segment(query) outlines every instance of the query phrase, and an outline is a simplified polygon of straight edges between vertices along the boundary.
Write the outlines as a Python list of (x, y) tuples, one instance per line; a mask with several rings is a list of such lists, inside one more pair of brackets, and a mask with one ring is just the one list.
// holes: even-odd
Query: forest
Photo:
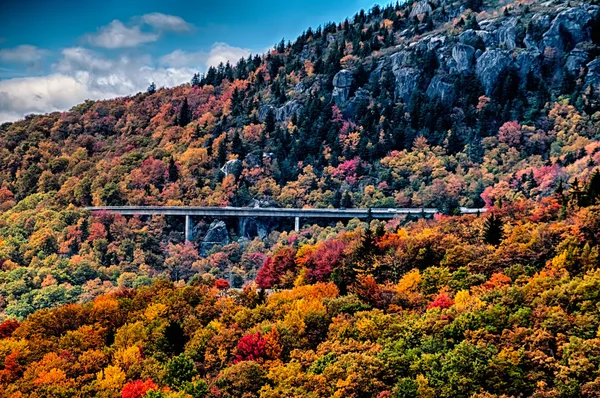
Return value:
[[(212, 397), (595, 397), (600, 396), (600, 59), (600, 7), (596, 1), (533, 1), (431, 0), (376, 6), (345, 20), (310, 28), (293, 41), (280, 41), (269, 52), (211, 68), (179, 87), (165, 88), (150, 84), (147, 91), (106, 101), (86, 101), (65, 112), (26, 116), (23, 120), (0, 125), (0, 397)], [(299, 232), (273, 228), (260, 238), (240, 236), (230, 229), (228, 243), (202, 248), (212, 220), (200, 220), (194, 242), (184, 241), (182, 220), (171, 217), (125, 217), (106, 212), (85, 212), (86, 205), (258, 206), (296, 208), (355, 208), (435, 207), (441, 212), (431, 219), (357, 220), (317, 225), (305, 224)], [(488, 208), (484, 214), (458, 216), (459, 206)]]

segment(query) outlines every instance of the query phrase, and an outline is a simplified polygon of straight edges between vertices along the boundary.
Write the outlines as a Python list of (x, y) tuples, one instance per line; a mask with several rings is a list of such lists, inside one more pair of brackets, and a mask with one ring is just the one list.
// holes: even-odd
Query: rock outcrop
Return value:
[(299, 101), (295, 100), (289, 100), (280, 107), (276, 107), (272, 105), (264, 105), (259, 108), (258, 117), (260, 121), (264, 121), (268, 113), (272, 111), (275, 117), (276, 121), (283, 122), (289, 119), (293, 114), (297, 114), (303, 106)]
[(346, 69), (343, 69), (336, 74), (333, 79), (333, 85), (334, 87), (332, 95), (334, 100), (336, 104), (341, 105), (345, 103), (349, 98), (352, 85), (354, 81), (354, 77), (350, 71)]
[(600, 58), (596, 58), (595, 60), (587, 64), (587, 68), (588, 70), (585, 79), (585, 85), (588, 86), (593, 85), (596, 90), (600, 87)]
[(475, 50), (472, 46), (460, 43), (453, 47), (452, 52), (452, 59), (455, 61), (457, 72), (461, 73), (471, 71), (474, 59)]
[(230, 174), (238, 175), (241, 171), (242, 167), (242, 161), (241, 161), (237, 159), (234, 159), (227, 161), (220, 169), (225, 175), (226, 176)]
[(200, 249), (201, 255), (205, 256), (212, 247), (216, 245), (223, 246), (231, 243), (228, 231), (225, 222), (218, 220), (216, 220), (211, 223), (207, 232), (202, 240), (200, 244)]
[(439, 99), (442, 103), (449, 103), (453, 95), (453, 85), (449, 83), (443, 81), (439, 75), (435, 75), (431, 80), (426, 92), (427, 96), (433, 99)]
[(505, 50), (491, 49), (484, 52), (477, 60), (475, 71), (487, 95), (491, 94), (502, 74), (507, 71), (513, 62), (513, 59), (509, 52)]
[(553, 47), (562, 52), (568, 51), (577, 44), (584, 41), (590, 40), (591, 29), (589, 24), (592, 19), (591, 14), (582, 7), (574, 7), (560, 12), (552, 22), (550, 28), (543, 35), (542, 45), (545, 47)]

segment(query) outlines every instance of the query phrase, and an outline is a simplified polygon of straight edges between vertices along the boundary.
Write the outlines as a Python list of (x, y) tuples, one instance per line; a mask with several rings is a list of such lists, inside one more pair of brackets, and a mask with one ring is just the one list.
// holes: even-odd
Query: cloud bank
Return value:
[(194, 73), (203, 72), (210, 66), (223, 62), (235, 63), (240, 57), (250, 55), (250, 50), (231, 46), (225, 43), (215, 43), (208, 52), (188, 52), (176, 50), (155, 61), (149, 55), (132, 57), (127, 55), (108, 57), (97, 52), (83, 47), (73, 47), (62, 50), (60, 59), (51, 66), (51, 73), (44, 76), (17, 78), (0, 81), (0, 122), (13, 121), (31, 113), (43, 113), (68, 110), (73, 106), (87, 99), (104, 99), (127, 95), (145, 90), (152, 81), (158, 86), (170, 87), (189, 82)]

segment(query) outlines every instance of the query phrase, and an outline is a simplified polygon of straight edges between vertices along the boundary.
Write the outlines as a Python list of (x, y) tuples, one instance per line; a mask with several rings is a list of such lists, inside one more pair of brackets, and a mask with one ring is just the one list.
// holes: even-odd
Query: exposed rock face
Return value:
[(596, 90), (600, 85), (600, 58), (596, 58), (595, 60), (587, 64), (588, 69), (585, 80), (585, 86), (593, 85)]
[(333, 79), (333, 85), (334, 87), (332, 95), (335, 102), (339, 105), (344, 103), (348, 100), (350, 93), (351, 87), (354, 80), (352, 73), (349, 70), (343, 69), (336, 74)]
[(469, 29), (460, 34), (459, 38), (462, 43), (473, 43), (478, 37), (482, 40), (486, 48), (489, 47), (495, 47), (497, 43), (496, 40), (496, 36), (487, 31), (483, 30), (477, 30)]
[(577, 76), (580, 70), (585, 64), (589, 57), (589, 52), (579, 46), (570, 52), (566, 62), (565, 66), (569, 73)]
[(507, 71), (513, 62), (513, 58), (510, 56), (509, 52), (505, 50), (492, 49), (484, 52), (477, 60), (475, 71), (483, 86), (487, 95), (491, 94), (499, 78), (503, 72)]
[(498, 45), (504, 48), (504, 49), (511, 50), (517, 47), (517, 29), (518, 18), (511, 18), (504, 22), (496, 31), (496, 38)]
[(439, 75), (435, 75), (432, 79), (427, 89), (426, 93), (430, 98), (435, 99), (439, 99), (446, 104), (452, 98), (453, 92), (453, 85), (449, 83), (444, 82)]
[(369, 103), (370, 99), (370, 92), (363, 88), (359, 88), (356, 92), (354, 96), (350, 100), (346, 108), (346, 112), (352, 116), (356, 116), (356, 112), (360, 105), (364, 103)]
[[(535, 14), (532, 18), (529, 24), (529, 28), (524, 40), (524, 44), (525, 44), (527, 48), (538, 48), (538, 40), (541, 39), (541, 33), (547, 31), (550, 27), (551, 23), (551, 19), (549, 15)], [(537, 37), (539, 33), (540, 37)]]
[(459, 43), (452, 50), (452, 57), (456, 64), (456, 68), (458, 72), (467, 72), (471, 70), (474, 58), (475, 50), (472, 46)]
[(242, 163), (240, 160), (236, 159), (232, 159), (232, 160), (227, 161), (220, 170), (225, 174), (225, 176), (229, 175), (230, 174), (236, 174), (240, 172), (241, 172), (242, 167)]
[(409, 101), (412, 94), (416, 89), (418, 85), (418, 81), (422, 73), (413, 68), (407, 67), (403, 67), (392, 71), (395, 77), (395, 96), (396, 100), (401, 100), (406, 103)]
[(552, 22), (550, 29), (543, 34), (542, 45), (546, 47), (554, 47), (561, 51), (568, 51), (576, 44), (590, 39), (591, 30), (589, 26), (592, 16), (582, 7), (570, 8), (559, 13)]
[(209, 229), (204, 238), (200, 244), (200, 250), (202, 255), (206, 255), (211, 248), (215, 245), (223, 246), (230, 243), (230, 239), (226, 225), (224, 221), (215, 220), (210, 224)]
[(521, 81), (524, 81), (530, 72), (535, 73), (541, 69), (542, 59), (542, 55), (537, 49), (533, 48), (533, 49), (526, 50), (519, 53), (516, 59), (516, 65), (518, 69), (518, 74)]
[(301, 105), (298, 101), (294, 100), (287, 101), (282, 107), (276, 109), (276, 120), (282, 122), (292, 117), (292, 115), (297, 113), (301, 109)]
[(413, 6), (413, 7), (410, 13), (410, 18), (432, 12), (432, 8), (428, 1), (427, 0), (423, 0), (418, 2)]
[(260, 121), (264, 121), (267, 115), (271, 110), (274, 114), (275, 118), (279, 123), (285, 121), (290, 118), (293, 114), (298, 112), (303, 105), (296, 100), (289, 100), (285, 104), (278, 108), (272, 105), (264, 105), (259, 108), (258, 117)]
[(272, 105), (264, 105), (260, 107), (258, 113), (258, 117), (261, 122), (265, 120), (269, 112), (272, 111), (275, 113), (276, 108)]

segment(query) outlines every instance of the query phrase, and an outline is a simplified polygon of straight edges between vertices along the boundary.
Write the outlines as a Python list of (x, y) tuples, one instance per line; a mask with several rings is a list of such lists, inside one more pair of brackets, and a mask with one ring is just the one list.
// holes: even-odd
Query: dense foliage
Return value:
[(568, 207), (571, 216), (561, 217), (560, 194), (539, 204), (528, 201), (494, 210), (501, 223), (501, 241), (497, 246), (486, 241), (493, 226), (489, 217), (442, 217), (432, 221), (419, 220), (399, 229), (373, 221), (370, 229), (358, 223), (353, 230), (316, 227), (292, 236), (276, 250), (262, 279), (273, 287), (290, 288), (268, 294), (256, 289), (230, 290), (227, 283), (214, 283), (209, 279), (197, 279), (186, 286), (162, 280), (138, 289), (123, 288), (84, 304), (72, 304), (55, 309), (38, 311), (20, 323), (9, 319), (0, 324), (0, 390), (9, 397), (190, 397), (367, 397), (493, 397), (497, 396), (592, 397), (599, 395), (600, 357), (598, 298), (600, 290), (600, 206)]
[[(280, 43), (267, 54), (212, 68), (178, 88), (155, 88), (126, 98), (84, 103), (67, 112), (37, 115), (0, 126), (0, 396), (14, 397), (403, 397), (600, 396), (600, 255), (600, 65), (598, 61), (600, 10), (593, 1), (517, 2), (499, 7), (491, 2), (436, 0), (376, 7), (345, 21), (308, 30), (292, 43)], [(202, 245), (210, 220), (199, 221), (195, 242), (183, 242), (183, 221), (174, 217), (131, 218), (81, 210), (90, 205), (162, 205), (241, 206), (264, 204), (286, 207), (436, 207), (444, 213), (431, 219), (403, 219), (304, 226), (300, 232), (275, 230), (254, 241), (231, 229), (231, 241), (211, 248)], [(485, 207), (488, 214), (456, 216), (458, 206)]]

